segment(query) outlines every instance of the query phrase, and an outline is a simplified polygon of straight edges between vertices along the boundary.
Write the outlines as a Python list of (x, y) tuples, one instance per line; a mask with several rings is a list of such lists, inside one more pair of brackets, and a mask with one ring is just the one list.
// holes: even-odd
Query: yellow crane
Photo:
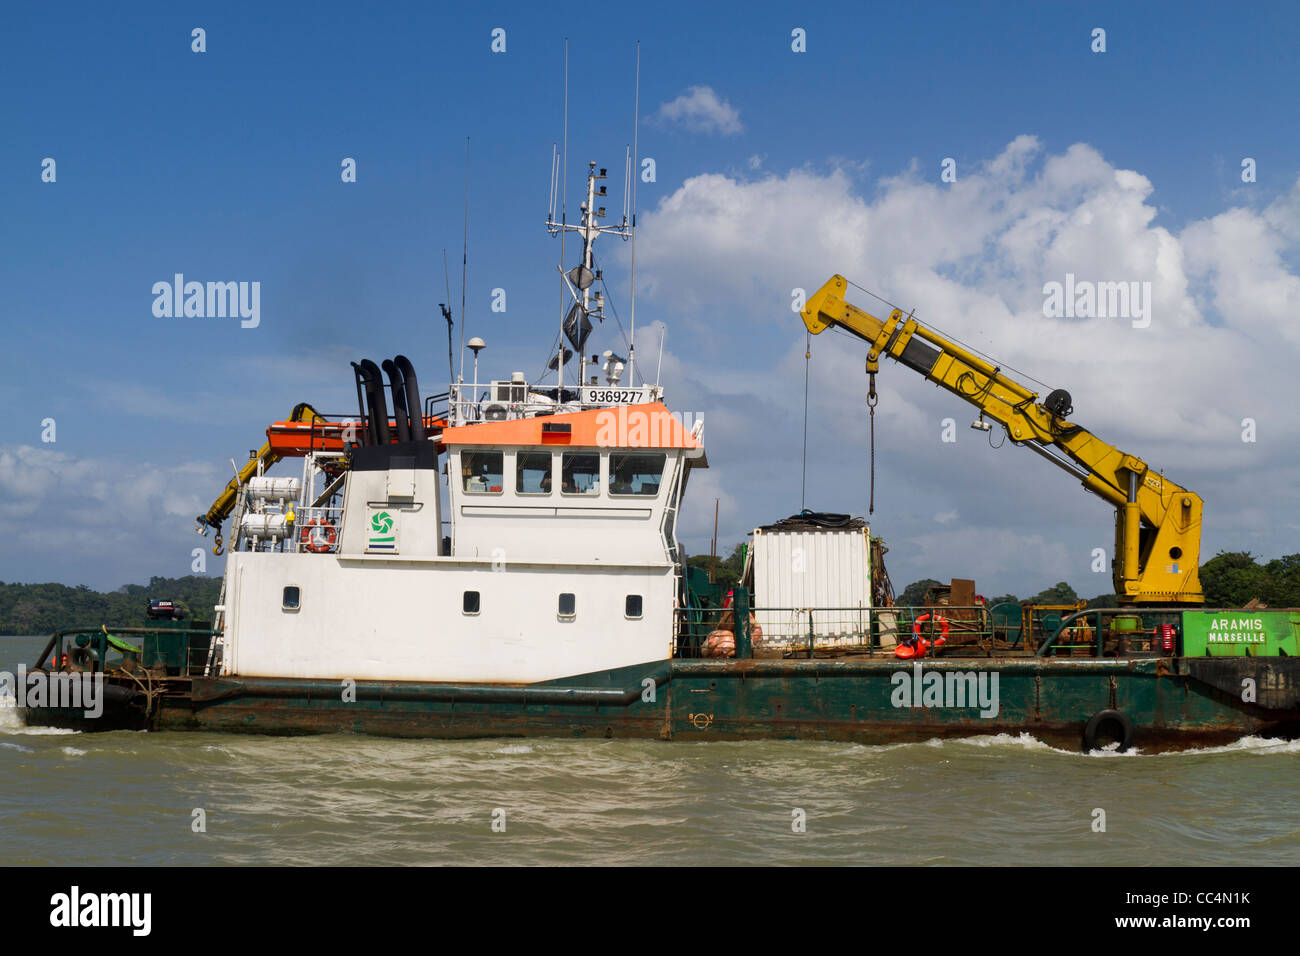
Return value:
[[(196, 532), (206, 536), (209, 526), (217, 531), (213, 549), (214, 554), (221, 554), (222, 545), (221, 526), (233, 509), (239, 489), (257, 474), (259, 465), (265, 470), (281, 460), (283, 455), (273, 448), (269, 439), (230, 480), (205, 514), (198, 516), (196, 520)], [(287, 421), (312, 423), (325, 421), (309, 403), (299, 403), (292, 411)]]
[[(1053, 390), (1040, 403), (1038, 394), (1003, 374), (999, 368), (895, 309), (884, 321), (846, 301), (847, 280), (836, 274), (807, 301), (801, 317), (812, 335), (836, 325), (869, 343), (866, 371), (870, 377), (869, 402), (875, 402), (874, 378), (881, 355), (886, 355), (978, 408), (981, 415), (973, 427), (988, 429), (986, 418), (1004, 426), (1012, 442), (1030, 448), (1081, 480), (1084, 487), (1116, 508), (1113, 578), (1117, 596), (1124, 604), (1203, 604), (1198, 572), (1203, 499), (1151, 469), (1145, 462), (1102, 441), (1086, 429), (1066, 420), (1073, 411), (1070, 394), (1062, 389)], [(1047, 449), (1059, 449), (1066, 458)]]

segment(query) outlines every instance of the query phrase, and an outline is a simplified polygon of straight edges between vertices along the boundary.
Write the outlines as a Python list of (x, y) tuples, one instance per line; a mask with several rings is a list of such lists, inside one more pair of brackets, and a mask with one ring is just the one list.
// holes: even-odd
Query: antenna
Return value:
[(639, 180), (639, 156), (637, 151), (639, 126), (639, 74), (640, 44), (638, 39), (636, 46), (636, 59), (634, 89), (634, 138), (632, 156), (632, 214), (630, 228), (631, 235), (630, 294), (630, 333), (629, 344), (628, 381), (630, 385), (635, 385), (635, 237), (637, 205), (636, 200), (637, 184)]
[[(555, 146), (552, 155), (551, 214), (546, 224), (549, 234), (561, 236), (561, 256), (557, 270), (561, 275), (561, 321), (557, 341), (562, 343), (566, 336), (580, 353), (578, 371), (580, 386), (586, 372), (587, 354), (583, 345), (592, 330), (590, 319), (604, 320), (606, 304), (603, 277), (595, 265), (593, 245), (603, 234), (613, 234), (626, 242), (632, 237), (628, 193), (633, 172), (632, 147), (628, 146), (625, 155), (623, 216), (618, 224), (604, 225), (599, 221), (607, 216), (606, 207), (599, 203), (607, 197), (607, 187), (596, 182), (607, 179), (608, 170), (593, 161), (588, 162), (585, 197), (580, 205), (581, 213), (574, 224), (567, 224), (567, 177), (557, 189), (556, 176), (563, 176), (567, 166), (568, 46), (566, 37), (564, 61), (563, 102), (563, 145), (557, 170)], [(566, 234), (569, 230), (578, 233), (582, 241), (581, 261), (570, 271), (566, 271)], [(559, 361), (557, 367), (559, 387), (564, 385), (564, 361)], [(558, 190), (561, 206), (559, 222), (554, 215), (554, 202)], [(602, 290), (591, 292), (593, 281), (602, 282)], [(567, 301), (566, 292), (574, 298), (572, 309)]]
[(463, 234), (462, 283), (462, 314), (461, 357), (460, 374), (457, 378), (457, 385), (463, 381), (464, 349), (465, 345), (464, 340), (466, 321), (466, 291), (467, 269), (468, 231), (469, 199), (469, 179), (470, 139), (467, 135), (466, 140), (465, 197)]
[(659, 388), (664, 346), (664, 340), (666, 333), (666, 326), (661, 326), (661, 337), (658, 364), (656, 372), (656, 389)]
[(448, 324), (448, 336), (449, 382), (453, 382), (455, 378), (453, 351), (453, 321), (450, 306), (451, 299), (449, 283), (449, 272), (446, 249), (444, 248), (443, 253), (446, 288), (446, 303), (440, 303), (439, 306), (443, 316)]
[[(568, 93), (568, 36), (564, 40), (564, 53), (562, 99), (562, 151), (560, 168), (561, 218), (562, 228), (567, 222), (567, 119)], [(560, 331), (558, 356), (562, 359), (564, 348), (565, 295), (566, 287), (562, 280), (560, 288)], [(563, 361), (558, 361), (557, 366), (557, 403), (561, 402), (563, 395)], [(563, 278), (565, 261), (565, 241), (567, 229), (561, 228), (560, 265), (560, 272)]]
[[(551, 167), (551, 182), (548, 206), (548, 226), (555, 221), (558, 183), (560, 172), (559, 162), (558, 143), (553, 143), (553, 151)], [(551, 227), (550, 231), (553, 236), (556, 230)]]

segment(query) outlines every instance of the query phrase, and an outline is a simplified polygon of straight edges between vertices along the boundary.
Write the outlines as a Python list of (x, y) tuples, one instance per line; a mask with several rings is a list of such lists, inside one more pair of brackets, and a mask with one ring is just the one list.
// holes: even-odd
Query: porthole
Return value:
[(558, 616), (563, 619), (571, 619), (576, 617), (576, 597), (574, 593), (567, 592), (559, 594), (558, 605)]

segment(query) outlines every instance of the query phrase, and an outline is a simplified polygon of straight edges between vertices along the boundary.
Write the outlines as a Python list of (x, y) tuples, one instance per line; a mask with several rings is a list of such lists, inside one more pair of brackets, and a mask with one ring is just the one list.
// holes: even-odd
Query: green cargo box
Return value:
[(1183, 611), (1183, 653), (1185, 657), (1230, 656), (1300, 656), (1300, 610), (1253, 610), (1230, 609)]

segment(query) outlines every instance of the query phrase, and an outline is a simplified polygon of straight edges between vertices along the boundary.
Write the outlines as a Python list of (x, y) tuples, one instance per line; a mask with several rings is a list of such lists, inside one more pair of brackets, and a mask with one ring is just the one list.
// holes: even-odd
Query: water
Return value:
[[(1293, 799), (1300, 745), (1247, 738), (1229, 746), (1175, 754), (1083, 755), (1059, 751), (1022, 736), (880, 746), (782, 741), (690, 744), (649, 741), (403, 741), (342, 735), (290, 738), (206, 734), (80, 733), (24, 729), (8, 708), (0, 712), (0, 825), (4, 834), (0, 864), (659, 864), (854, 864), (1293, 865), (1300, 861), (1300, 802)], [(0, 638), (0, 659), (8, 670), (40, 653), (43, 638)], [(1094, 807), (1106, 811), (1106, 833), (1092, 832)], [(191, 829), (196, 807), (206, 813), (206, 833)], [(806, 813), (806, 833), (792, 832), (796, 808)], [(504, 809), (505, 832), (492, 832), (493, 812)]]

